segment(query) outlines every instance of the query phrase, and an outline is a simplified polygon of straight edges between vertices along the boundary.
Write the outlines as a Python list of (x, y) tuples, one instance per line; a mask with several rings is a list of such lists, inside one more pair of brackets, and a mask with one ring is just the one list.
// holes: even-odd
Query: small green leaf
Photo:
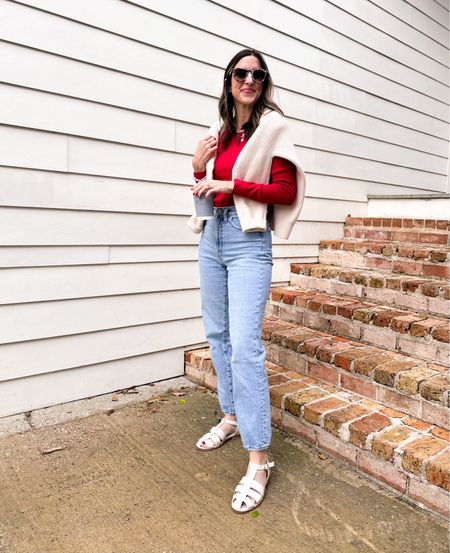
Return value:
[(259, 516), (259, 512), (257, 511), (252, 511), (251, 513), (251, 517), (254, 518), (258, 517)]
[(186, 404), (186, 400), (184, 399), (179, 399), (179, 404)]

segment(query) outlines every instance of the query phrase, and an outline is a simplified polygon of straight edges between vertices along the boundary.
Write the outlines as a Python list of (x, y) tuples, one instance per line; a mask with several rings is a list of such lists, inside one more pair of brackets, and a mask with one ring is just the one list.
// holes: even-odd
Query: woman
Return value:
[(234, 512), (243, 513), (252, 510), (263, 500), (273, 462), (268, 462), (268, 450), (271, 439), (270, 401), (264, 349), (261, 341), (262, 321), (271, 281), (272, 259), (271, 226), (278, 237), (288, 238), (303, 204), (305, 180), (281, 110), (272, 99), (273, 85), (264, 57), (257, 51), (245, 49), (235, 55), (225, 70), (223, 89), (219, 104), (220, 121), (212, 125), (207, 136), (198, 143), (192, 162), (196, 184), (192, 187), (193, 195), (214, 195), (214, 218), (202, 222), (193, 215), (188, 224), (194, 232), (202, 232), (199, 248), (199, 258), (202, 308), (205, 330), (217, 376), (218, 398), (225, 417), (196, 443), (199, 450), (206, 451), (215, 449), (239, 433), (244, 447), (250, 453), (247, 472), (235, 489), (231, 505)]

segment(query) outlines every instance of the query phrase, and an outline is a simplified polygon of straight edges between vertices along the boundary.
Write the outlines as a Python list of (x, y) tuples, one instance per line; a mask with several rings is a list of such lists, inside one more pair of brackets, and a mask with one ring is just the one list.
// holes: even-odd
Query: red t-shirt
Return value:
[[(215, 207), (225, 207), (234, 205), (233, 194), (268, 204), (276, 204), (291, 205), (295, 200), (297, 191), (296, 180), (296, 166), (291, 162), (281, 157), (273, 157), (270, 176), (270, 184), (263, 184), (234, 179), (234, 188), (232, 194), (224, 193), (216, 193), (214, 200)], [(232, 169), (239, 154), (246, 143), (247, 139), (241, 141), (238, 135), (233, 136), (226, 149), (219, 143), (213, 174), (213, 179), (231, 181), (232, 177)], [(194, 177), (201, 180), (207, 172), (195, 172)]]

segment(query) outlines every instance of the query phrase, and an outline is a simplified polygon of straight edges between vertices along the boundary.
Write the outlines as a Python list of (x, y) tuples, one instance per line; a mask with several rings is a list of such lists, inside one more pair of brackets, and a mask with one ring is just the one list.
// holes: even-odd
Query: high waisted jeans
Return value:
[(265, 368), (265, 351), (261, 340), (262, 320), (271, 282), (272, 262), (272, 242), (270, 229), (263, 232), (243, 232), (235, 207), (214, 208), (214, 218), (206, 221), (200, 241), (199, 252), (202, 310), (206, 336), (211, 348), (211, 355), (217, 374), (218, 397), (221, 409), (226, 414), (236, 415), (244, 449), (259, 451), (269, 447), (271, 439), (270, 403), (268, 381)]

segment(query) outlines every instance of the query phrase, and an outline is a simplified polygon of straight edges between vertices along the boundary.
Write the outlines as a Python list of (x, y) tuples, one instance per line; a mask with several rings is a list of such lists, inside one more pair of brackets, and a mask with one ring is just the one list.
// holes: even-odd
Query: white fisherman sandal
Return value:
[[(270, 468), (274, 466), (274, 462), (268, 462), (264, 464), (258, 464), (251, 462), (249, 462), (250, 469), (247, 475), (243, 477), (235, 489), (231, 504), (232, 509), (237, 513), (246, 513), (254, 509), (263, 501), (266, 487), (268, 483), (270, 475)], [(258, 470), (267, 470), (266, 480), (264, 485), (255, 480), (256, 472)]]
[[(239, 434), (239, 431), (237, 421), (232, 420), (225, 417), (216, 425), (212, 427), (209, 432), (204, 435), (200, 438), (196, 444), (196, 446), (199, 450), (206, 451), (212, 450), (217, 448), (233, 437)], [(236, 427), (235, 431), (227, 435), (219, 426), (224, 423), (226, 423)], [(203, 442), (206, 445), (202, 446)]]

